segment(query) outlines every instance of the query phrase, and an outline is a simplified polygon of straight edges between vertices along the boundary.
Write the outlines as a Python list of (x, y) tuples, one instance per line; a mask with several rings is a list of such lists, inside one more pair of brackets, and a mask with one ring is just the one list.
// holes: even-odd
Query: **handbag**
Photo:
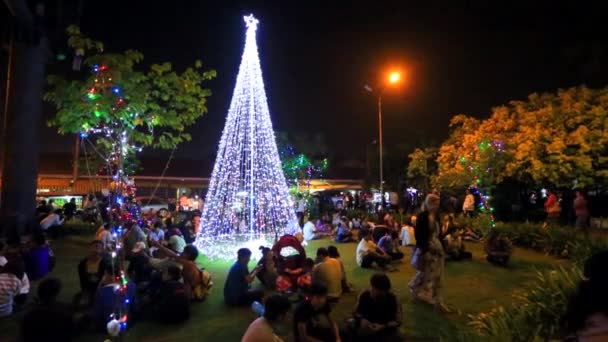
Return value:
[(199, 274), (202, 281), (193, 288), (193, 299), (197, 301), (201, 301), (205, 300), (207, 296), (208, 296), (213, 285), (209, 272), (203, 270), (199, 270)]

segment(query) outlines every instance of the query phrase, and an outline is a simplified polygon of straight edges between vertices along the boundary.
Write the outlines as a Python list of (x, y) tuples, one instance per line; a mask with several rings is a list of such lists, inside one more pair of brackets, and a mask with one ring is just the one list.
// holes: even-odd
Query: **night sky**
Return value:
[[(362, 89), (365, 84), (375, 85), (389, 68), (397, 67), (406, 72), (406, 83), (385, 93), (385, 146), (438, 144), (447, 136), (449, 120), (453, 115), (463, 113), (482, 118), (488, 116), (492, 107), (514, 99), (521, 99), (536, 91), (549, 91), (581, 84), (598, 87), (608, 84), (608, 38), (603, 9), (585, 7), (582, 2), (574, 2), (568, 7), (547, 1), (522, 2), (490, 1), (431, 1), (432, 5), (417, 1), (383, 1), (349, 2), (321, 1), (239, 2), (217, 1), (85, 1), (81, 27), (86, 34), (105, 42), (108, 51), (136, 48), (145, 54), (145, 63), (170, 61), (180, 70), (200, 58), (207, 67), (217, 69), (218, 77), (206, 85), (214, 92), (208, 103), (209, 112), (191, 130), (194, 141), (179, 147), (178, 158), (213, 161), (234, 85), (243, 47), (245, 27), (241, 16), (252, 12), (260, 21), (257, 38), (268, 99), (275, 131), (322, 133), (336, 158), (363, 158), (366, 145), (377, 137), (376, 100)], [(71, 139), (56, 139), (53, 129), (45, 129), (42, 138), (53, 143), (43, 143), (43, 152), (69, 151)]]

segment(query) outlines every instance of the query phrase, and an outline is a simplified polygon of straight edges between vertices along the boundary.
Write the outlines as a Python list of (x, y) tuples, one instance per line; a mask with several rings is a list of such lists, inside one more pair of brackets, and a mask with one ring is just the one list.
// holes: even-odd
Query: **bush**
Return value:
[(522, 246), (539, 248), (553, 255), (567, 257), (571, 260), (572, 265), (566, 268), (560, 266), (555, 270), (543, 272), (538, 272), (536, 282), (523, 294), (515, 295), (513, 305), (507, 308), (500, 306), (494, 308), (487, 313), (482, 312), (476, 315), (468, 315), (471, 320), (469, 324), (474, 328), (476, 334), (464, 333), (455, 338), (459, 341), (477, 341), (481, 340), (504, 341), (543, 341), (560, 338), (560, 320), (566, 311), (569, 298), (573, 294), (582, 278), (582, 271), (584, 263), (593, 255), (608, 248), (608, 244), (602, 240), (598, 241), (589, 240), (572, 230), (564, 228), (539, 229), (531, 230), (530, 225), (526, 226), (496, 225), (505, 235), (509, 235)]
[(555, 270), (547, 272), (538, 272), (535, 284), (531, 286), (529, 290), (522, 294), (514, 296), (516, 304), (509, 308), (500, 306), (487, 313), (480, 313), (476, 315), (470, 315), (470, 324), (480, 336), (493, 340), (518, 341), (526, 341), (545, 340), (560, 337), (560, 321), (567, 307), (569, 298), (582, 278), (582, 270), (578, 264), (573, 267), (565, 268), (560, 266)]
[(101, 224), (101, 222), (94, 223), (86, 222), (77, 219), (73, 219), (64, 223), (64, 229), (66, 234), (83, 235), (89, 235), (95, 233), (97, 229)]
[[(512, 223), (497, 222), (494, 229), (499, 233), (499, 236), (507, 238), (517, 247), (533, 249), (534, 250), (559, 257), (569, 258), (572, 253), (573, 246), (577, 244), (585, 247), (587, 238), (571, 227), (553, 227), (545, 228), (542, 224), (510, 222)], [(489, 230), (491, 225), (490, 220), (486, 217), (473, 218), (458, 218), (458, 224), (469, 227), (482, 236), (487, 236)]]

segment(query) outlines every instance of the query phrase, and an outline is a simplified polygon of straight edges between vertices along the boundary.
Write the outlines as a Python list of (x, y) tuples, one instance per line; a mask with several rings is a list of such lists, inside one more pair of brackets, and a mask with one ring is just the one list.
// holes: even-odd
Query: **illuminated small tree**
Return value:
[(287, 185), (282, 169), (266, 97), (255, 36), (258, 20), (251, 15), (244, 18), (247, 25), (245, 46), (230, 107), (222, 135), (201, 218), (201, 230), (196, 243), (210, 257), (228, 255), (232, 258), (234, 251), (226, 250), (225, 245), (218, 246), (218, 241), (227, 241), (246, 234), (248, 240), (262, 239), (267, 236), (276, 237), (295, 228), (295, 213), (292, 202), (289, 197)]

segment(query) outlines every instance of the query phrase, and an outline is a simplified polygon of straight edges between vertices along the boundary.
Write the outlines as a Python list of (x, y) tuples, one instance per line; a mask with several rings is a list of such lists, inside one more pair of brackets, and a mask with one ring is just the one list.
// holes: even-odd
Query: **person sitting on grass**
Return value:
[(341, 279), (342, 292), (347, 293), (351, 291), (351, 287), (347, 279), (344, 265), (337, 248), (332, 245), (327, 248), (327, 250), (330, 258), (337, 260), (340, 264), (342, 276)]
[(258, 278), (266, 288), (270, 289), (274, 289), (276, 286), (276, 280), (278, 276), (278, 272), (275, 264), (273, 251), (267, 247), (261, 246), (260, 249), (262, 252), (262, 257), (259, 261), (257, 266), (261, 266), (260, 270), (257, 274)]
[(114, 237), (112, 236), (111, 229), (112, 227), (110, 223), (104, 223), (104, 224), (100, 226), (96, 233), (95, 238), (95, 240), (99, 241), (102, 243), (104, 252), (105, 251), (110, 251), (113, 247), (113, 245), (115, 241)]
[(313, 240), (319, 239), (326, 235), (319, 231), (311, 221), (309, 221), (308, 216), (304, 215), (303, 220), (304, 220), (303, 231), (304, 240), (308, 241)]
[(391, 257), (379, 248), (377, 246), (372, 239), (372, 235), (371, 231), (367, 230), (362, 232), (363, 236), (357, 247), (356, 252), (356, 261), (359, 266), (363, 268), (371, 268), (375, 262), (380, 268), (384, 268), (391, 262)]
[(82, 298), (85, 302), (85, 306), (91, 305), (96, 291), (102, 278), (105, 273), (105, 266), (108, 264), (103, 261), (103, 245), (101, 241), (95, 240), (89, 243), (89, 251), (87, 256), (81, 260), (77, 267), (79, 278), (81, 293), (77, 295), (76, 302), (80, 302)]
[(283, 340), (274, 333), (273, 325), (285, 320), (288, 312), (292, 306), (287, 297), (280, 295), (272, 295), (266, 299), (265, 303), (263, 316), (258, 318), (251, 323), (247, 329), (240, 342), (283, 342)]
[(40, 228), (45, 232), (51, 237), (55, 240), (59, 235), (63, 234), (63, 227), (64, 219), (61, 217), (62, 211), (58, 209), (48, 214), (40, 223)]
[(352, 235), (351, 231), (348, 227), (344, 222), (339, 222), (337, 227), (336, 230), (336, 234), (335, 241), (341, 243), (349, 242), (352, 241)]
[(172, 251), (178, 254), (181, 254), (184, 250), (184, 249), (187, 244), (183, 236), (182, 235), (182, 231), (177, 228), (172, 228), (167, 235), (168, 240), (167, 244)]
[(97, 329), (105, 332), (107, 324), (113, 314), (116, 314), (117, 303), (120, 303), (122, 313), (127, 315), (133, 321), (133, 315), (136, 311), (134, 310), (137, 301), (136, 294), (136, 286), (131, 280), (127, 281), (125, 290), (121, 292), (121, 271), (119, 267), (113, 267), (110, 262), (106, 262), (104, 275), (100, 283), (100, 286), (96, 293), (92, 310), (93, 321), (96, 328)]
[(49, 278), (44, 280), (39, 284), (37, 292), (38, 298), (36, 305), (25, 314), (21, 326), (21, 341), (25, 342), (52, 341), (71, 341), (74, 331), (74, 327), (72, 314), (68, 307), (57, 303), (56, 299), (62, 289), (62, 285), (60, 280), (56, 278)]
[(170, 265), (167, 270), (168, 279), (161, 286), (156, 301), (159, 320), (163, 323), (172, 324), (180, 323), (189, 319), (190, 315), (190, 304), (189, 291), (184, 283), (181, 281), (182, 277), (180, 268), (176, 265)]
[(404, 255), (403, 253), (399, 251), (398, 234), (396, 231), (387, 230), (384, 236), (379, 240), (378, 245), (384, 252), (390, 256), (392, 260), (399, 260), (403, 259)]
[(349, 327), (353, 330), (354, 340), (369, 341), (367, 340), (386, 341), (400, 341), (398, 334), (397, 329), (401, 322), (401, 309), (395, 294), (391, 292), (391, 281), (385, 274), (377, 273), (370, 278), (370, 287), (361, 293), (358, 298), (353, 319), (349, 320)]
[[(337, 324), (330, 315), (331, 309), (327, 301), (327, 288), (321, 284), (313, 283), (310, 288), (308, 297), (296, 307), (293, 318), (294, 330), (294, 337), (296, 342), (321, 341), (341, 341), (340, 331)], [(324, 322), (321, 321), (321, 318), (325, 318)]]
[(25, 266), (27, 275), (30, 280), (36, 280), (42, 278), (47, 275), (52, 268), (51, 259), (51, 251), (42, 232), (34, 235), (29, 244), (29, 248), (24, 255)]
[(125, 226), (127, 229), (123, 239), (124, 239), (124, 249), (127, 253), (126, 257), (129, 259), (131, 255), (131, 251), (132, 251), (136, 244), (136, 243), (141, 242), (145, 243), (146, 237), (142, 229), (136, 221), (130, 221), (125, 224)]
[[(18, 260), (12, 260), (8, 261), (4, 256), (0, 256), (0, 317), (7, 317), (12, 315), (16, 307), (24, 303), (27, 297), (27, 292), (23, 293), (24, 285), (27, 285), (29, 291), (29, 281), (26, 276), (24, 264)], [(23, 282), (27, 280), (27, 284)]]
[(330, 257), (326, 248), (320, 247), (317, 251), (317, 260), (318, 264), (314, 267), (312, 279), (313, 283), (319, 283), (324, 285), (328, 290), (328, 296), (329, 300), (338, 300), (342, 293), (342, 269), (339, 261)]
[(193, 245), (186, 245), (183, 250), (183, 254), (179, 255), (170, 249), (161, 245), (159, 242), (151, 241), (151, 245), (159, 249), (165, 255), (171, 258), (182, 266), (182, 273), (183, 281), (186, 286), (189, 297), (194, 300), (204, 300), (207, 296), (213, 284), (210, 276), (208, 272), (200, 269), (196, 263), (196, 259), (198, 258), (199, 250)]
[(262, 290), (254, 289), (250, 289), (250, 285), (256, 277), (261, 268), (259, 265), (250, 273), (248, 269), (248, 264), (251, 258), (252, 251), (247, 248), (240, 248), (237, 253), (237, 260), (230, 269), (226, 281), (224, 288), (224, 300), (227, 305), (235, 306), (248, 305), (255, 301), (259, 301), (263, 298), (264, 294)]
[(495, 265), (499, 266), (506, 267), (509, 261), (510, 257), (512, 253), (512, 244), (507, 238), (500, 236), (499, 232), (494, 229), (491, 229), (487, 237), (485, 247), (485, 251), (487, 255), (487, 261)]

